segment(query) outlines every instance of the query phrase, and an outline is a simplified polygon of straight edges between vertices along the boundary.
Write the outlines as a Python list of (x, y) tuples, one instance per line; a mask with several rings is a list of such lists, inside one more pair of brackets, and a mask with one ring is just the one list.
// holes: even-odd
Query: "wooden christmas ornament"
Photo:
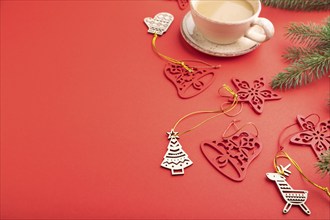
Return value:
[(311, 213), (311, 212), (305, 203), (307, 201), (308, 195), (308, 191), (304, 190), (296, 190), (291, 187), (286, 181), (285, 175), (288, 176), (291, 172), (287, 170), (289, 168), (291, 164), (289, 164), (289, 165), (285, 167), (281, 166), (284, 175), (282, 175), (278, 173), (268, 173), (266, 174), (267, 178), (271, 180), (276, 182), (278, 188), (283, 198), (286, 202), (286, 205), (284, 206), (283, 213), (288, 213), (292, 206), (300, 206), (300, 208), (308, 215), (312, 214)]
[(246, 131), (240, 131), (235, 134), (231, 136), (227, 137), (223, 137), (218, 140), (205, 141), (201, 143), (201, 149), (204, 155), (209, 162), (216, 170), (224, 175), (229, 178), (235, 181), (240, 181), (244, 180), (247, 174), (248, 168), (250, 164), (260, 153), (262, 149), (262, 145), (257, 135), (252, 134)]
[(179, 97), (184, 98), (190, 98), (195, 96), (199, 94), (209, 87), (213, 82), (215, 78), (215, 72), (207, 68), (200, 68), (194, 67), (191, 72), (181, 66), (183, 65), (172, 63), (168, 63), (164, 69), (165, 76), (173, 83), (177, 90)]
[[(226, 85), (222, 85), (224, 89), (233, 96), (233, 103), (226, 103), (227, 107), (219, 109), (213, 110), (204, 110), (191, 112), (187, 114), (182, 117), (175, 123), (170, 132), (167, 132), (169, 141), (167, 148), (167, 151), (161, 164), (161, 167), (171, 170), (172, 175), (184, 175), (184, 169), (193, 164), (191, 160), (190, 160), (188, 156), (183, 150), (181, 145), (178, 140), (179, 138), (179, 134), (182, 135), (192, 131), (200, 126), (213, 119), (222, 115), (227, 114), (234, 109), (237, 105), (237, 95), (233, 92), (231, 88)], [(186, 130), (179, 133), (175, 131), (178, 125), (184, 120), (193, 116), (200, 115), (202, 114), (211, 114), (213, 115), (203, 120), (192, 127)], [(248, 141), (242, 145), (250, 145), (250, 140), (246, 140)], [(246, 160), (243, 157), (238, 160)], [(246, 151), (242, 149), (244, 155)], [(250, 146), (246, 146), (245, 148), (250, 148)]]
[(261, 114), (263, 110), (265, 101), (282, 99), (281, 98), (280, 96), (269, 89), (268, 90), (265, 86), (264, 78), (262, 77), (258, 79), (253, 81), (252, 83), (248, 83), (247, 81), (242, 81), (238, 79), (234, 78), (232, 81), (235, 86), (238, 90), (237, 93), (239, 102), (248, 102), (256, 113)]
[(169, 132), (167, 132), (169, 141), (166, 154), (165, 153), (164, 159), (161, 165), (163, 168), (170, 169), (172, 175), (183, 175), (184, 173), (184, 169), (189, 166), (193, 164), (193, 162), (189, 159), (188, 155), (184, 152), (181, 145), (178, 140), (179, 139), (178, 132), (175, 132), (173, 129)]
[[(159, 36), (164, 34), (168, 29), (175, 18), (170, 13), (164, 12), (159, 13), (153, 18), (148, 17), (143, 20), (148, 27), (148, 32), (154, 35), (152, 42), (152, 47), (154, 52), (159, 56), (170, 63), (165, 64), (164, 72), (165, 76), (173, 83), (177, 90), (177, 92), (180, 98), (190, 98), (196, 96), (202, 92), (211, 85), (214, 80), (215, 72), (211, 69), (218, 69), (221, 65), (211, 65), (205, 62), (198, 60), (191, 60), (187, 61), (201, 64), (204, 66), (195, 66), (187, 65), (184, 60), (178, 60), (164, 54), (160, 52), (156, 46), (156, 41)], [(189, 2), (181, 0), (179, 5), (184, 6)]]
[(161, 12), (154, 16), (154, 18), (148, 17), (144, 19), (144, 21), (148, 28), (148, 33), (160, 35), (162, 35), (167, 31), (174, 19), (174, 17), (172, 14), (165, 12)]
[(312, 147), (313, 150), (317, 157), (320, 157), (324, 151), (330, 149), (330, 120), (322, 121), (323, 122), (316, 123), (306, 117), (304, 117), (300, 115), (297, 116), (297, 121), (302, 131), (298, 133), (291, 137), (290, 142), (295, 144), (302, 145), (306, 145)]
[(183, 10), (187, 8), (189, 4), (189, 0), (177, 0), (178, 4), (180, 9)]

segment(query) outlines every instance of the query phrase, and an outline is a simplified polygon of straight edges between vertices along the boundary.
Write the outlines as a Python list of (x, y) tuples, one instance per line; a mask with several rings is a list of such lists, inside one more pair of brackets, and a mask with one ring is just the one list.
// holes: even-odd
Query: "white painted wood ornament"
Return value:
[[(153, 50), (156, 54), (168, 62), (164, 69), (164, 73), (167, 79), (173, 83), (177, 90), (179, 97), (184, 99), (193, 97), (199, 94), (209, 87), (213, 82), (215, 78), (215, 73), (214, 69), (218, 69), (221, 65), (212, 65), (200, 60), (178, 60), (166, 55), (159, 51), (156, 45), (156, 41), (158, 37), (165, 34), (174, 20), (174, 16), (167, 12), (161, 12), (156, 14), (153, 18), (149, 17), (144, 18), (144, 22), (148, 28), (148, 33), (153, 34), (152, 44)], [(199, 66), (194, 66), (197, 64)]]
[(172, 175), (183, 175), (184, 173), (184, 169), (189, 166), (193, 164), (193, 162), (189, 159), (188, 155), (184, 152), (181, 145), (177, 139), (179, 138), (178, 133), (179, 132), (175, 132), (173, 129), (169, 132), (167, 132), (169, 141), (166, 154), (165, 153), (164, 159), (161, 165), (163, 168), (170, 169)]
[[(233, 110), (237, 105), (237, 94), (233, 92), (231, 88), (224, 84), (219, 90), (224, 89), (228, 92), (233, 96), (233, 102), (231, 103), (226, 102), (227, 107), (215, 110), (207, 110), (190, 112), (182, 117), (175, 123), (170, 132), (167, 132), (169, 142), (167, 147), (167, 151), (164, 156), (163, 160), (161, 164), (161, 167), (171, 170), (172, 175), (184, 175), (184, 169), (192, 165), (193, 163), (189, 158), (185, 151), (183, 150), (181, 145), (178, 140), (179, 138), (179, 134), (182, 135), (192, 131), (210, 120), (215, 118), (221, 115), (223, 115)], [(196, 115), (205, 114), (209, 114), (211, 113), (215, 114), (207, 118), (190, 128), (179, 133), (175, 131), (178, 125), (184, 120), (188, 118)]]
[(305, 214), (309, 215), (312, 213), (311, 212), (305, 203), (307, 201), (308, 195), (308, 191), (304, 190), (296, 190), (291, 187), (286, 181), (286, 180), (285, 176), (289, 176), (292, 172), (287, 169), (292, 165), (288, 164), (285, 168), (281, 164), (280, 167), (277, 167), (278, 170), (282, 170), (283, 175), (282, 175), (278, 173), (267, 173), (266, 175), (270, 180), (275, 181), (279, 190), (282, 195), (283, 199), (286, 201), (286, 205), (284, 206), (283, 213), (288, 213), (292, 206), (298, 206), (303, 210)]
[(172, 14), (165, 12), (161, 12), (154, 16), (154, 18), (148, 17), (144, 19), (145, 24), (148, 26), (148, 33), (160, 35), (162, 35), (167, 31), (174, 19), (174, 17)]

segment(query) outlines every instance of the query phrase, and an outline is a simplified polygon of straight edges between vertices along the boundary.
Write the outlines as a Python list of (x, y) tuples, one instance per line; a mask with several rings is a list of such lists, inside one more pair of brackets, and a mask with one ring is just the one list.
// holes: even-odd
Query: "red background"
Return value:
[[(102, 219), (119, 218), (206, 219), (330, 219), (329, 200), (326, 194), (304, 181), (294, 168), (288, 181), (294, 189), (305, 189), (309, 191), (309, 197), (306, 203), (313, 214), (308, 217), (295, 205), (287, 215), (281, 214), (285, 204), (275, 184), (266, 178), (265, 173), (274, 171), (272, 161), (277, 149), (278, 136), (284, 127), (295, 122), (296, 115), (319, 114), (322, 120), (329, 118), (329, 81), (326, 77), (307, 86), (287, 91), (277, 91), (283, 98), (279, 101), (266, 102), (263, 114), (257, 116), (247, 104), (237, 119), (242, 119), (241, 123), (254, 122), (258, 128), (264, 149), (249, 168), (247, 178), (241, 182), (233, 182), (216, 171), (206, 160), (202, 154), (199, 145), (203, 140), (219, 138), (232, 119), (224, 115), (181, 137), (180, 142), (194, 164), (185, 170), (185, 176), (171, 176), (170, 171), (160, 167), (168, 142), (166, 134), (180, 117), (193, 111), (218, 108), (225, 100), (217, 95), (217, 91), (224, 82), (233, 87), (231, 79), (253, 80), (263, 76), (268, 82), (288, 65), (280, 58), (291, 41), (285, 38), (285, 28), (291, 22), (322, 22), (329, 12), (296, 12), (264, 7), (260, 15), (273, 21), (276, 31), (275, 37), (249, 54), (234, 58), (219, 58), (203, 54), (190, 47), (182, 38), (179, 28), (183, 17), (190, 9), (180, 10), (175, 1), (120, 1), (1, 1), (1, 219), (17, 218)], [(153, 53), (151, 46), (152, 35), (148, 34), (143, 19), (164, 11), (173, 14), (175, 19), (167, 33), (157, 40), (157, 46), (163, 53), (178, 59), (200, 59), (210, 63), (223, 65), (218, 71), (216, 81), (203, 93), (191, 99), (185, 100), (178, 98), (174, 86), (163, 76), (163, 68), (166, 62)], [(310, 148), (290, 145), (285, 149), (299, 163), (306, 174), (320, 185), (329, 186), (329, 177), (322, 178), (314, 166), (317, 159)], [(178, 132), (188, 129), (203, 118), (193, 117), (178, 125)]]

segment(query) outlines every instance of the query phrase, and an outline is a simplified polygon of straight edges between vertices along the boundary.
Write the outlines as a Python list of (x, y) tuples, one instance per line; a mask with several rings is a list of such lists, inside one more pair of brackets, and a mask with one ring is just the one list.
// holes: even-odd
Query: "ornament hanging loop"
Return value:
[[(229, 117), (234, 117), (238, 115), (242, 112), (243, 107), (243, 103), (241, 102), (238, 103), (240, 106), (239, 110), (235, 113), (233, 114), (229, 114), (229, 112), (224, 112), (225, 115)], [(223, 112), (225, 110), (224, 105), (229, 105), (233, 103), (231, 102), (227, 102), (223, 103), (220, 107)]]
[(237, 106), (238, 102), (237, 97), (238, 97), (236, 93), (228, 86), (224, 84), (221, 88), (223, 88), (231, 94), (232, 94), (233, 101), (232, 102), (230, 106), (224, 109), (218, 110), (205, 110), (192, 112), (188, 114), (185, 115), (178, 120), (173, 127), (173, 130), (175, 130), (179, 123), (185, 119), (191, 116), (199, 114), (212, 113), (216, 114), (202, 121), (196, 125), (189, 129), (178, 134), (182, 135), (191, 131), (197, 128), (210, 120), (211, 120), (223, 114), (225, 114), (231, 111)]
[[(283, 137), (284, 133), (289, 129), (294, 126), (298, 125), (299, 126), (299, 124), (297, 124), (297, 122), (294, 123), (289, 125), (284, 128), (281, 132), (279, 136), (278, 141), (279, 151), (280, 151), (284, 150), (284, 146), (283, 143), (289, 138), (299, 133), (301, 132), (299, 131), (298, 131), (292, 134), (287, 136), (284, 139)], [(313, 113), (309, 115), (305, 117), (304, 116), (304, 121), (305, 120), (311, 117), (315, 116), (317, 119), (315, 123), (316, 124), (318, 124), (320, 121), (320, 116), (317, 114)]]
[[(259, 131), (255, 124), (251, 122), (249, 122), (245, 124), (238, 128), (236, 124), (236, 122), (238, 122), (241, 120), (233, 120), (225, 130), (222, 135), (222, 138), (227, 138), (232, 136), (236, 134), (240, 131), (245, 127), (250, 125), (253, 126), (256, 132), (255, 136), (258, 137), (259, 133)], [(235, 132), (231, 134), (226, 136), (226, 135), (228, 131), (232, 126), (234, 126), (236, 130)]]
[[(235, 100), (236, 99), (238, 98), (237, 92), (236, 94), (228, 85), (224, 84), (223, 85), (223, 86), (219, 88), (218, 93), (220, 96), (225, 97), (230, 97), (232, 96)], [(224, 95), (221, 93), (224, 89), (231, 94), (231, 96), (226, 95)]]
[(161, 53), (156, 46), (156, 41), (158, 37), (157, 33), (154, 33), (154, 36), (152, 40), (152, 46), (155, 53), (164, 59), (172, 63), (180, 65), (189, 72), (194, 72), (194, 69), (198, 68), (202, 68), (200, 67), (193, 67), (189, 66), (184, 62), (197, 62), (203, 64), (208, 67), (213, 69), (217, 69), (220, 68), (221, 65), (212, 65), (206, 62), (199, 60), (178, 60)]
[(281, 174), (282, 175), (286, 175), (285, 173), (285, 169), (280, 169), (278, 165), (277, 160), (280, 158), (285, 158), (289, 160), (303, 177), (304, 179), (317, 188), (323, 191), (330, 197), (330, 192), (328, 188), (326, 187), (321, 186), (315, 183), (306, 176), (301, 168), (297, 162), (292, 158), (284, 151), (279, 151), (276, 155), (274, 159), (274, 167), (277, 173)]
[(189, 67), (182, 61), (180, 61), (165, 55), (159, 52), (159, 51), (156, 46), (156, 41), (158, 37), (159, 36), (155, 33), (154, 32), (154, 36), (152, 40), (152, 45), (154, 52), (164, 59), (172, 63), (181, 65), (183, 68), (190, 72), (193, 72), (193, 69)]

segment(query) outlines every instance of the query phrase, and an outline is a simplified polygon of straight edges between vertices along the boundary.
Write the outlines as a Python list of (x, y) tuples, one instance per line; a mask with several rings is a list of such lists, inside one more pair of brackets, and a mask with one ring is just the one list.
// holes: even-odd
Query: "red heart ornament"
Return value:
[(259, 155), (262, 149), (262, 145), (257, 137), (249, 133), (244, 131), (230, 137), (212, 141), (205, 141), (201, 143), (201, 149), (204, 155), (209, 162), (221, 173), (227, 177), (235, 181), (241, 181), (245, 179), (247, 172), (248, 167), (253, 160)]
[(187, 8), (189, 1), (190, 0), (177, 0), (178, 4), (180, 9), (183, 10)]
[(190, 72), (179, 64), (167, 63), (164, 69), (165, 76), (173, 83), (177, 90), (179, 97), (184, 98), (190, 98), (195, 96), (201, 93), (211, 85), (215, 78), (215, 73), (208, 68), (193, 68), (193, 72)]

